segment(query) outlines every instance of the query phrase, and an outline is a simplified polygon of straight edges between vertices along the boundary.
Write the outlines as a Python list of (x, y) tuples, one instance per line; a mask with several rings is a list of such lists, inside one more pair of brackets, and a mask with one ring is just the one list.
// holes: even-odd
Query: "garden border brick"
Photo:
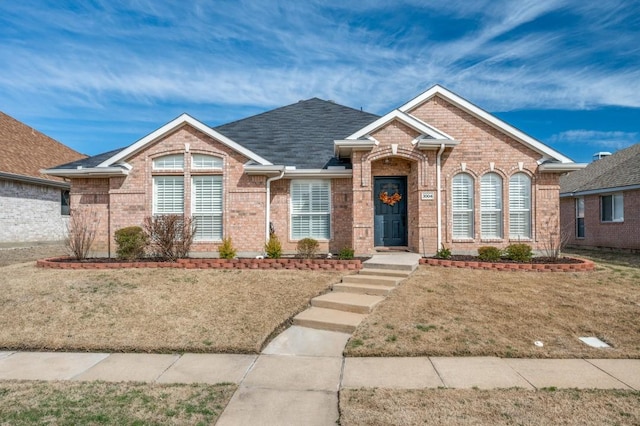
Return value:
[(420, 258), (420, 264), (435, 266), (490, 270), (501, 271), (519, 271), (542, 272), (586, 272), (595, 270), (595, 263), (586, 259), (579, 259), (582, 263), (535, 264), (531, 263), (493, 263), (477, 261), (460, 261), (444, 259), (426, 258)]

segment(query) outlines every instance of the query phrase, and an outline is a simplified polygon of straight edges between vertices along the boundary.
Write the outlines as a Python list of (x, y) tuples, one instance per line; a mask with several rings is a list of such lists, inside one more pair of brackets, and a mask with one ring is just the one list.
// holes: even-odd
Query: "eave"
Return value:
[(51, 169), (41, 170), (42, 173), (54, 176), (69, 178), (84, 178), (107, 177), (125, 176), (129, 174), (129, 170), (118, 167), (94, 167), (92, 168), (62, 169)]
[(544, 163), (539, 165), (538, 170), (543, 173), (565, 173), (583, 169), (588, 165), (585, 163), (558, 163), (552, 162), (554, 163)]
[(352, 177), (352, 170), (340, 167), (336, 168), (318, 169), (296, 169), (295, 167), (280, 165), (267, 166), (259, 165), (245, 165), (244, 170), (247, 175), (258, 176), (265, 176), (270, 177), (277, 176), (284, 172), (283, 178), (348, 178)]
[(0, 178), (10, 180), (45, 186), (55, 187), (62, 189), (69, 189), (71, 185), (67, 182), (56, 181), (40, 178), (30, 176), (20, 175), (10, 173), (0, 172)]
[(640, 189), (640, 184), (634, 184), (636, 185), (631, 185), (614, 187), (593, 189), (587, 190), (583, 190), (571, 192), (560, 193), (560, 198), (572, 197), (576, 197), (589, 195), (604, 194), (609, 194), (613, 193)]

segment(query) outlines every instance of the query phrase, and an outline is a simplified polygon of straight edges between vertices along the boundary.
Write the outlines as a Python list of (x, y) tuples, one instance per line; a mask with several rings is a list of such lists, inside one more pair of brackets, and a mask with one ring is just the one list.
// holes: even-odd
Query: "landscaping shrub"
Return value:
[(222, 259), (234, 259), (236, 256), (236, 250), (233, 246), (231, 238), (227, 237), (222, 240), (222, 244), (218, 247), (219, 257)]
[(282, 247), (281, 243), (278, 238), (274, 233), (271, 233), (268, 241), (265, 245), (265, 252), (268, 258), (279, 259), (282, 255)]
[(319, 244), (318, 241), (312, 238), (305, 238), (297, 242), (297, 252), (299, 256), (305, 259), (309, 259), (315, 257), (316, 254), (319, 248)]
[(174, 261), (179, 258), (183, 258), (187, 257), (194, 239), (196, 228), (196, 223), (192, 218), (181, 215), (159, 215), (145, 218), (144, 227), (143, 227), (151, 248), (152, 254), (164, 260)]
[(65, 239), (65, 244), (71, 255), (78, 260), (82, 260), (86, 258), (91, 247), (94, 241), (100, 220), (95, 211), (89, 210), (71, 210), (70, 217), (67, 226), (67, 235)]
[(120, 230), (115, 231), (114, 237), (117, 247), (116, 252), (116, 256), (120, 259), (132, 260), (137, 259), (143, 256), (144, 251), (148, 244), (148, 239), (142, 228), (138, 226), (132, 226), (119, 229)]
[(512, 244), (508, 246), (505, 250), (505, 256), (509, 259), (513, 261), (522, 262), (527, 262), (531, 261), (533, 255), (532, 252), (532, 248), (529, 244), (520, 243), (518, 244)]
[(349, 247), (345, 247), (340, 250), (340, 251), (338, 255), (338, 258), (342, 260), (351, 260), (354, 258), (355, 250)]
[(484, 246), (478, 248), (478, 258), (483, 261), (494, 262), (500, 260), (503, 251), (496, 247), (490, 246)]
[(436, 252), (436, 256), (434, 257), (441, 259), (447, 259), (451, 258), (452, 252), (451, 254), (451, 250), (442, 245), (440, 249)]

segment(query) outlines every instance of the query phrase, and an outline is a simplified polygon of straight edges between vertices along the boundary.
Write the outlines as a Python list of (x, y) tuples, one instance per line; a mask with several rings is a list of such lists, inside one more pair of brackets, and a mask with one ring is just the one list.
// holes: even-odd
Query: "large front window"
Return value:
[(293, 240), (297, 240), (305, 238), (323, 239), (327, 240), (330, 239), (331, 206), (330, 199), (331, 190), (330, 181), (326, 180), (293, 180), (291, 183), (291, 236)]
[(474, 229), (473, 225), (474, 219), (474, 199), (473, 178), (469, 175), (465, 173), (461, 173), (453, 177), (452, 184), (452, 192), (453, 230), (452, 234), (454, 239), (470, 239), (474, 238)]
[(502, 179), (497, 173), (486, 173), (481, 180), (481, 237), (485, 239), (497, 239), (502, 238)]
[(180, 176), (157, 176), (153, 177), (153, 215), (172, 214), (184, 214), (184, 178), (181, 174)]
[(527, 239), (531, 238), (531, 179), (525, 173), (517, 173), (511, 177), (509, 184), (509, 238), (514, 239), (518, 239), (522, 238)]
[(192, 216), (196, 222), (196, 231), (194, 239), (197, 241), (217, 241), (222, 240), (222, 214), (223, 210), (222, 189), (222, 176), (197, 176), (192, 178)]

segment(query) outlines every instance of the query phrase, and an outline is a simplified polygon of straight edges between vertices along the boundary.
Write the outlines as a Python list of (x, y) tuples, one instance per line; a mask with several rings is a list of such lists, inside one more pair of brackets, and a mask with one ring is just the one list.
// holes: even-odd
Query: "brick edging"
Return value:
[(358, 270), (362, 268), (362, 260), (312, 259), (234, 259), (230, 260), (222, 259), (201, 259), (197, 258), (185, 259), (180, 259), (175, 262), (111, 262), (107, 263), (99, 262), (65, 262), (65, 258), (49, 258), (36, 261), (38, 267), (54, 269), (112, 269), (135, 268), (167, 268), (190, 269), (279, 269), (312, 270)]
[(586, 259), (578, 259), (583, 263), (549, 264), (515, 263), (495, 263), (476, 261), (462, 261), (428, 258), (420, 258), (420, 264), (424, 264), (437, 266), (463, 268), (487, 270), (506, 271), (522, 271), (545, 272), (579, 272), (592, 271), (596, 268), (594, 262)]

